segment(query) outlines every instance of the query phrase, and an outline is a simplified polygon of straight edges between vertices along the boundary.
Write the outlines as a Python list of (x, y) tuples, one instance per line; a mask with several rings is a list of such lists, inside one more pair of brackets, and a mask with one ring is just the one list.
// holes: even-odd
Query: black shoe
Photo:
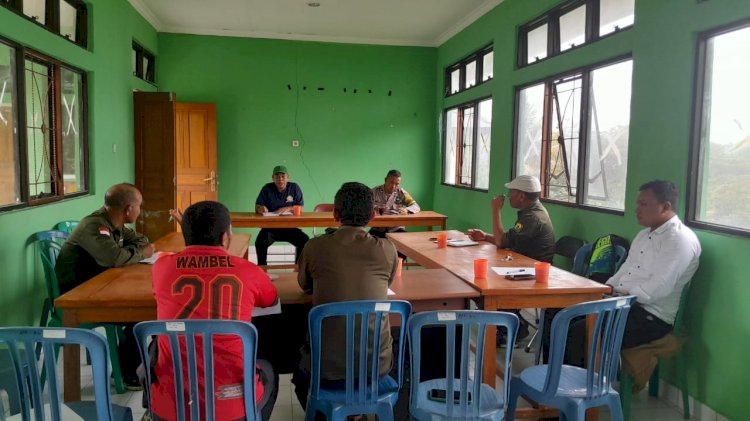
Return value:
[(123, 383), (126, 390), (131, 391), (142, 391), (143, 387), (137, 377), (123, 377)]
[[(521, 346), (524, 339), (526, 339), (529, 335), (529, 331), (527, 323), (522, 322), (519, 327), (515, 344), (516, 348)], [(507, 342), (505, 333), (498, 328), (496, 339), (496, 347), (505, 347)]]

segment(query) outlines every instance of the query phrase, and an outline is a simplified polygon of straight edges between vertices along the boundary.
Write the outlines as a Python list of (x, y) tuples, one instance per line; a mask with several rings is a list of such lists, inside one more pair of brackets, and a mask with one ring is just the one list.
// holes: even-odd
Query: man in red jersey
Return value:
[[(157, 304), (157, 319), (228, 319), (250, 321), (254, 307), (269, 307), (277, 300), (277, 292), (266, 273), (254, 264), (239, 257), (229, 255), (227, 251), (231, 238), (231, 222), (228, 209), (218, 202), (204, 201), (190, 205), (183, 214), (181, 225), (187, 248), (181, 252), (159, 258), (153, 266), (153, 289)], [(239, 337), (214, 338), (215, 410), (217, 420), (245, 420), (242, 385), (242, 345)], [(153, 420), (174, 420), (176, 415), (172, 361), (167, 337), (159, 337), (157, 359), (154, 369), (156, 381), (151, 388), (151, 406)], [(256, 401), (263, 420), (269, 420), (278, 392), (278, 376), (267, 361), (258, 360), (256, 371)], [(203, 399), (203, 381), (201, 377), (199, 394)]]

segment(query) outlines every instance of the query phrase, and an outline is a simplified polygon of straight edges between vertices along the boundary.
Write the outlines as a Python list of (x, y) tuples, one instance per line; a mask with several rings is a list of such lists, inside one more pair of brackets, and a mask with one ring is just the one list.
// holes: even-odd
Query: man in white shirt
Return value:
[(678, 193), (675, 186), (672, 182), (656, 180), (640, 186), (637, 202), (636, 215), (638, 222), (646, 228), (638, 233), (632, 243), (627, 259), (615, 275), (607, 281), (615, 294), (635, 295), (638, 299), (630, 311), (623, 338), (622, 349), (632, 348), (658, 339), (670, 333), (675, 319), (683, 289), (690, 281), (698, 267), (702, 247), (693, 231), (683, 224), (675, 212)]

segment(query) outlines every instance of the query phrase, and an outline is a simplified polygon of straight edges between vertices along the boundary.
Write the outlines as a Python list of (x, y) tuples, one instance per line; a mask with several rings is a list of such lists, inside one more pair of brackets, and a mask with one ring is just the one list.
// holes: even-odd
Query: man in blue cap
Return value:
[[(272, 182), (264, 185), (257, 198), (255, 208), (256, 213), (262, 214), (270, 212), (280, 214), (293, 211), (294, 205), (304, 206), (303, 192), (297, 184), (289, 181), (287, 168), (281, 164), (273, 168)], [(309, 238), (300, 228), (262, 228), (257, 237), (255, 243), (258, 265), (267, 265), (267, 249), (276, 241), (286, 241), (294, 245), (296, 249), (295, 262), (299, 260), (303, 247)]]

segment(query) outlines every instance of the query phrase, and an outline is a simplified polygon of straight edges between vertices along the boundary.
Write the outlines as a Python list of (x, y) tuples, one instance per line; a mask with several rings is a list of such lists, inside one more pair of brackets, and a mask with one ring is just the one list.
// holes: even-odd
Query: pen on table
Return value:
[(525, 269), (520, 269), (515, 271), (509, 272), (507, 272), (508, 275), (512, 275), (525, 273)]

